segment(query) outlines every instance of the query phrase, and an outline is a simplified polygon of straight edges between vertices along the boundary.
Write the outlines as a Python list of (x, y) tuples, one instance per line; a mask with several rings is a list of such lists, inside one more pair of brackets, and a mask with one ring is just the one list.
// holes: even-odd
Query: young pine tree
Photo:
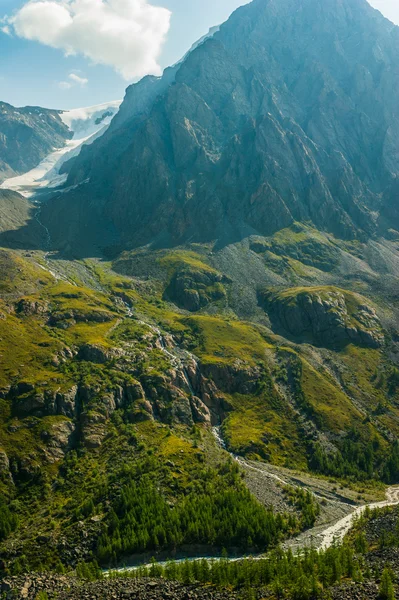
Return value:
[(394, 586), (393, 585), (392, 576), (390, 570), (386, 568), (383, 572), (379, 589), (379, 596), (380, 600), (395, 600)]

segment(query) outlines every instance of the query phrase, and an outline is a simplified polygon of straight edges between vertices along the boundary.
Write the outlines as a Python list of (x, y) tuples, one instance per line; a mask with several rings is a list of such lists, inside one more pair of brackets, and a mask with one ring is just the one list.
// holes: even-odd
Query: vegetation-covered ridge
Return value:
[[(397, 431), (397, 375), (391, 337), (372, 347), (353, 339), (340, 347), (326, 348), (295, 343), (279, 336), (255, 302), (251, 318), (243, 318), (235, 303), (235, 280), (225, 268), (222, 254), (213, 254), (207, 246), (125, 254), (112, 265), (92, 260), (70, 262), (52, 260), (37, 252), (1, 251), (2, 286), (0, 304), (0, 411), (0, 483), (3, 496), (1, 555), (3, 571), (17, 573), (32, 569), (65, 570), (82, 560), (96, 560), (103, 565), (117, 564), (134, 556), (185, 551), (197, 547), (216, 554), (224, 547), (230, 552), (262, 552), (315, 523), (320, 510), (312, 495), (288, 500), (280, 513), (257, 501), (247, 489), (238, 466), (229, 463), (227, 453), (216, 445), (210, 427), (219, 425), (228, 451), (250, 459), (346, 479), (350, 484), (398, 481), (399, 451), (394, 441)], [(186, 308), (171, 296), (170, 283), (180, 273), (216, 277), (225, 291), (224, 300), (208, 297), (209, 303)], [(343, 295), (350, 316), (370, 302), (341, 288), (312, 286), (307, 293)], [(194, 279), (199, 298), (205, 290), (203, 280)], [(255, 261), (260, 256), (250, 249)], [(149, 265), (151, 277), (144, 276)]]

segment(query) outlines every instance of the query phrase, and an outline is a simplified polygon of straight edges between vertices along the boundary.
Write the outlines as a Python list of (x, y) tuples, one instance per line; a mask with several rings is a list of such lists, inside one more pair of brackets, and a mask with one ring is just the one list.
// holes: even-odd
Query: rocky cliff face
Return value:
[(60, 111), (44, 109), (39, 107), (16, 108), (4, 102), (0, 102), (0, 182), (7, 178), (27, 172), (39, 164), (41, 160), (56, 148), (62, 147), (67, 139), (72, 138), (72, 133), (62, 120), (60, 116)]
[[(366, 0), (331, 0), (321, 3), (315, 0), (256, 0), (236, 11), (222, 29), (189, 54), (180, 65), (166, 71), (162, 79), (149, 78), (129, 88), (119, 114), (110, 130), (78, 159), (70, 171), (68, 183), (79, 187), (52, 200), (44, 214), (58, 247), (73, 248), (140, 245), (154, 240), (174, 242), (190, 240), (238, 239), (251, 233), (268, 235), (296, 221), (308, 221), (343, 238), (371, 235), (386, 225), (379, 212), (386, 213), (396, 201), (394, 192), (388, 192), (397, 175), (399, 127), (398, 107), (399, 30), (370, 7)], [(81, 224), (89, 219), (93, 226), (89, 236), (82, 236)], [(62, 232), (56, 223), (63, 222)], [(381, 207), (381, 194), (386, 193)]]

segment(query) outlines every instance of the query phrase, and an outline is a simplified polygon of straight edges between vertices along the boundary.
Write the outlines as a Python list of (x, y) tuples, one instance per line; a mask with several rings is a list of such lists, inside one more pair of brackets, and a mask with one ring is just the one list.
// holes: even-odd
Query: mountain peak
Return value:
[(382, 193), (399, 174), (394, 160), (399, 132), (397, 113), (398, 98), (399, 36), (388, 35), (393, 26), (364, 0), (257, 0), (238, 9), (220, 29), (187, 55), (181, 64), (165, 71), (163, 78), (145, 80), (131, 87), (110, 130), (71, 165), (67, 184), (74, 190), (47, 204), (45, 215), (59, 245), (66, 241), (57, 235), (59, 210), (70, 225), (75, 249), (83, 239), (72, 211), (88, 206), (87, 197), (100, 198), (91, 241), (85, 236), (85, 244), (127, 246), (138, 245), (161, 239), (177, 244), (187, 239), (210, 241), (231, 232), (232, 238), (244, 231), (268, 235), (294, 221), (308, 221), (343, 238), (374, 235), (379, 230)]

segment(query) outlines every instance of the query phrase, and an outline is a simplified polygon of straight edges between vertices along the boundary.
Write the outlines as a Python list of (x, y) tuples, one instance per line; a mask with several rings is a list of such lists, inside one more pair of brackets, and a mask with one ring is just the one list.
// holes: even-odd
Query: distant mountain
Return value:
[(4, 102), (0, 102), (0, 183), (7, 178), (26, 172), (37, 166), (42, 159), (56, 148), (64, 146), (65, 142), (72, 137), (72, 133), (61, 117), (61, 111), (44, 109), (39, 107), (16, 108)]
[[(115, 101), (86, 108), (81, 108), (65, 111), (56, 111), (57, 116), (61, 119), (62, 125), (67, 127), (68, 139), (54, 140), (55, 146), (44, 156), (42, 160), (31, 169), (24, 170), (21, 175), (14, 177), (5, 180), (0, 187), (4, 189), (11, 189), (19, 192), (26, 196), (31, 196), (38, 191), (47, 188), (57, 187), (65, 182), (66, 176), (61, 173), (64, 163), (77, 155), (84, 144), (89, 144), (102, 135), (109, 125), (120, 105), (121, 101)], [(21, 155), (29, 151), (27, 141), (21, 145)]]
[(399, 228), (395, 182), (399, 172), (399, 30), (364, 0), (256, 0), (237, 10), (221, 29), (187, 55), (183, 62), (165, 71), (162, 78), (148, 77), (128, 89), (121, 109), (107, 133), (89, 148), (85, 148), (70, 167), (67, 184), (73, 191), (54, 198), (43, 213), (57, 247), (92, 252), (94, 247), (133, 247), (152, 242), (174, 244), (187, 241), (234, 240), (253, 234), (269, 235), (296, 221), (309, 222), (344, 239), (370, 237), (389, 228)]

